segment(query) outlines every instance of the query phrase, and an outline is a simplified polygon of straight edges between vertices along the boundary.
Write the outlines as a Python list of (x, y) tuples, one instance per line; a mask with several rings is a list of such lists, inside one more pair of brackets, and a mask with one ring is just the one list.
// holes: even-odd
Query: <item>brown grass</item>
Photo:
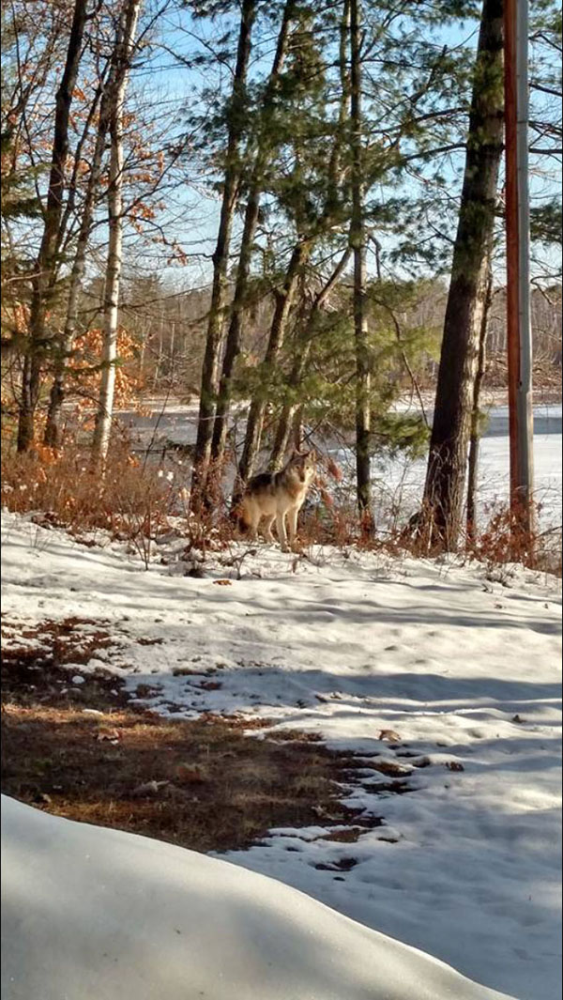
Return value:
[(155, 463), (142, 463), (131, 451), (127, 442), (118, 440), (112, 445), (103, 479), (92, 465), (89, 450), (70, 442), (61, 452), (41, 446), (23, 456), (3, 447), (1, 468), (2, 476), (1, 499), (4, 506), (16, 513), (34, 512), (36, 521), (45, 526), (62, 526), (76, 535), (102, 529), (109, 532), (112, 537), (130, 541), (145, 561), (150, 550), (146, 542), (168, 527), (168, 516), (175, 501), (175, 490)]
[[(535, 527), (531, 533), (524, 528), (525, 519), (522, 513), (505, 505), (497, 505), (489, 513), (489, 519), (483, 531), (474, 539), (468, 541), (467, 550), (469, 554), (487, 566), (489, 573), (497, 571), (502, 574), (502, 568), (511, 563), (519, 563), (531, 569), (561, 577), (561, 527), (540, 532)], [(532, 508), (532, 522), (537, 526), (541, 510), (541, 504), (534, 504)]]

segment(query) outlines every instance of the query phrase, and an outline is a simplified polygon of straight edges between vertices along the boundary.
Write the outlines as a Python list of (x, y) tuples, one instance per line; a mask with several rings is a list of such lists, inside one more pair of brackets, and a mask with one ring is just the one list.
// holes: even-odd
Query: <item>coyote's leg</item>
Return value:
[(272, 533), (272, 528), (276, 515), (274, 514), (266, 520), (264, 531), (264, 536), (267, 541), (271, 543), (275, 543), (275, 539)]
[(291, 508), (288, 514), (289, 539), (290, 543), (290, 546), (293, 550), (297, 532), (297, 527), (298, 515), (299, 511), (298, 508)]
[(258, 528), (261, 517), (259, 508), (254, 504), (247, 504), (245, 511), (250, 537), (254, 541), (257, 537)]
[(286, 537), (285, 526), (285, 514), (277, 513), (276, 518), (278, 538), (282, 551), (288, 551), (287, 541)]

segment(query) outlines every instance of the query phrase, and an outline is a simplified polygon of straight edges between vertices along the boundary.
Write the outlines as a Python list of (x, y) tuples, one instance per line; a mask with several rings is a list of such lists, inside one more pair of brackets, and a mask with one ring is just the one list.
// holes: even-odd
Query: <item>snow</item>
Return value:
[[(141, 702), (175, 718), (191, 718), (206, 710), (269, 720), (269, 736), (285, 728), (319, 734), (331, 747), (359, 754), (362, 769), (342, 792), (344, 800), (383, 820), (383, 824), (362, 833), (357, 843), (327, 842), (321, 816), (318, 828), (273, 831), (262, 845), (228, 855), (229, 860), (303, 891), (350, 918), (448, 963), (472, 980), (524, 1000), (556, 1000), (560, 995), (560, 712), (561, 596), (558, 582), (515, 566), (492, 578), (482, 566), (449, 558), (439, 562), (390, 559), (371, 554), (315, 548), (305, 560), (282, 554), (276, 546), (263, 546), (243, 560), (237, 580), (236, 563), (245, 550), (238, 546), (212, 557), (200, 579), (183, 577), (184, 565), (152, 566), (148, 572), (117, 547), (84, 548), (62, 533), (3, 514), (3, 607), (8, 619), (22, 625), (77, 615), (98, 624), (115, 640), (112, 649), (99, 650), (87, 666), (69, 664), (69, 678), (100, 666), (125, 678), (133, 697), (140, 683), (153, 689)], [(404, 764), (413, 791), (400, 795), (381, 789), (383, 777), (372, 765), (383, 756)], [(220, 685), (208, 691), (200, 685), (210, 673)], [(401, 739), (394, 745), (381, 731), (394, 730)], [(139, 645), (139, 639), (158, 640), (156, 645)], [(409, 1000), (424, 996), (411, 988)], [(349, 871), (337, 868), (351, 859)]]
[(294, 889), (236, 866), (146, 838), (54, 817), (2, 796), (2, 997), (10, 1000), (180, 1000), (400, 1000), (502, 1000), (501, 995), (466, 980), (444, 964), (347, 919)]

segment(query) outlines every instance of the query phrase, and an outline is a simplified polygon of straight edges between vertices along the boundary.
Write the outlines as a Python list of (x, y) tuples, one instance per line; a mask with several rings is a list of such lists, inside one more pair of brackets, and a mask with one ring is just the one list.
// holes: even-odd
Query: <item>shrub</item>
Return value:
[(21, 455), (5, 450), (2, 456), (2, 505), (19, 514), (35, 512), (43, 523), (62, 526), (77, 534), (103, 529), (112, 537), (131, 541), (146, 561), (150, 556), (146, 545), (168, 527), (168, 520), (173, 508), (174, 494), (169, 476), (154, 464), (141, 463), (125, 443), (115, 443), (110, 451), (104, 477), (92, 466), (89, 450), (70, 442), (61, 451), (39, 446), (29, 453)]

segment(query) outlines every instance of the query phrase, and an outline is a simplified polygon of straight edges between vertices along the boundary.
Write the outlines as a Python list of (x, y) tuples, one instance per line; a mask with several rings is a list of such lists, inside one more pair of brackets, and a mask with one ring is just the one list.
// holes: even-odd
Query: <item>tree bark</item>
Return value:
[(468, 542), (474, 541), (477, 523), (476, 512), (477, 477), (478, 473), (480, 440), (481, 436), (481, 422), (480, 401), (482, 385), (485, 373), (488, 322), (492, 300), (493, 281), (492, 270), (489, 263), (487, 282), (487, 287), (480, 332), (477, 365), (474, 386), (471, 419), (468, 467), (467, 505), (466, 518)]
[(364, 182), (361, 43), (362, 31), (362, 0), (351, 0), (350, 13), (352, 160), (352, 205), (351, 242), (354, 258), (353, 314), (356, 357), (356, 456), (357, 502), (364, 529), (370, 533), (373, 529), (371, 506), (370, 443), (371, 436), (370, 369), (369, 333), (366, 312), (366, 240), (364, 210)]
[[(240, 353), (243, 316), (247, 300), (253, 245), (259, 218), (261, 197), (265, 171), (271, 154), (271, 141), (265, 133), (265, 128), (262, 124), (245, 214), (234, 295), (223, 363), (213, 434), (211, 455), (214, 461), (220, 463), (223, 459), (227, 437), (231, 397), (232, 377), (236, 361)], [(286, 0), (274, 60), (265, 93), (263, 111), (267, 111), (271, 104), (277, 81), (282, 71), (288, 47), (290, 23), (297, 5), (295, 0)]]
[(99, 400), (92, 446), (92, 458), (94, 463), (104, 466), (108, 451), (112, 424), (116, 374), (120, 284), (122, 263), (123, 219), (123, 176), (124, 158), (123, 135), (123, 111), (129, 71), (132, 62), (137, 24), (142, 0), (128, 0), (123, 16), (116, 56), (120, 69), (111, 101), (109, 121), (109, 130), (111, 141), (108, 196), (109, 218), (109, 238), (104, 301), (104, 331), (103, 362)]
[(435, 410), (423, 504), (422, 523), (430, 548), (454, 550), (457, 545), (461, 524), (474, 384), (486, 295), (487, 265), (493, 236), (499, 167), (502, 153), (503, 125), (502, 75), (503, 53), (503, 0), (484, 0), (479, 38), (469, 129), (465, 171), (440, 360)]
[(243, 104), (246, 92), (246, 83), (252, 43), (251, 38), (256, 12), (256, 0), (243, 0), (236, 63), (231, 101), (231, 118), (228, 129), (226, 164), (220, 220), (216, 246), (213, 256), (213, 280), (201, 384), (197, 435), (192, 476), (191, 507), (195, 510), (199, 509), (205, 489), (209, 470), (218, 385), (220, 357), (223, 344), (224, 319), (230, 244), (235, 211), (238, 199), (240, 172), (237, 155), (244, 128)]
[[(299, 277), (308, 255), (308, 245), (302, 241), (294, 249), (286, 273), (283, 288), (277, 292), (275, 309), (270, 331), (265, 357), (261, 367), (265, 376), (270, 371), (277, 361), (282, 347), (289, 317), (294, 300)], [(235, 507), (247, 482), (253, 474), (260, 449), (263, 426), (267, 403), (265, 386), (263, 384), (259, 393), (252, 402), (249, 410), (244, 447), (238, 470), (238, 476), (233, 499), (233, 507)]]
[(80, 63), (85, 27), (87, 19), (87, 0), (75, 0), (64, 71), (56, 96), (54, 132), (49, 180), (42, 238), (32, 281), (28, 343), (23, 366), (17, 445), (18, 452), (26, 452), (32, 447), (35, 434), (35, 415), (40, 393), (41, 370), (47, 347), (46, 319), (55, 282), (60, 244), (60, 233), (65, 182), (65, 169), (68, 158), (70, 111)]

